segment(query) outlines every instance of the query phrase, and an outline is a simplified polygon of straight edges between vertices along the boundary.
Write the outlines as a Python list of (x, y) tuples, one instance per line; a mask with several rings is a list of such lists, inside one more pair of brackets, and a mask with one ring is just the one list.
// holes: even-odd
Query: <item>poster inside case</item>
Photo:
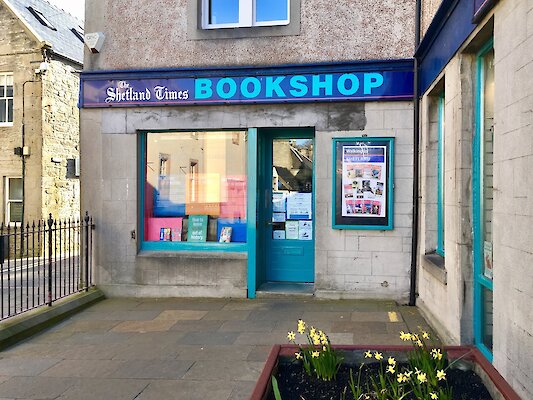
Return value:
[(393, 224), (392, 165), (394, 138), (373, 138), (363, 137), (361, 138), (351, 138), (333, 139), (334, 171), (333, 205), (334, 205), (332, 225), (334, 229), (368, 229), (391, 230)]

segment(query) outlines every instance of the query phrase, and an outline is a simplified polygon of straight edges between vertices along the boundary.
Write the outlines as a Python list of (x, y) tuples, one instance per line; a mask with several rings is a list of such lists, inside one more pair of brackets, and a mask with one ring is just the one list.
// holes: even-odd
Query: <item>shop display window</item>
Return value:
[(166, 132), (146, 133), (146, 143), (144, 205), (144, 242), (189, 242), (246, 243), (246, 206), (247, 198), (246, 175), (246, 131), (209, 131), (179, 132)]

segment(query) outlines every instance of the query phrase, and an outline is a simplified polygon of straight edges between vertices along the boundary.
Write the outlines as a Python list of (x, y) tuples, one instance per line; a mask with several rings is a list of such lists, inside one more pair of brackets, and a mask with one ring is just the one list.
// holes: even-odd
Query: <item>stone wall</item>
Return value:
[[(42, 213), (45, 218), (50, 212), (55, 219), (78, 218), (80, 214), (80, 195), (79, 178), (75, 176), (74, 159), (79, 157), (79, 110), (77, 106), (79, 89), (79, 75), (73, 72), (75, 67), (64, 62), (52, 59), (49, 63), (49, 69), (43, 79), (43, 104), (42, 115), (43, 119), (42, 184)], [(59, 159), (53, 163), (52, 158)]]
[(442, 0), (422, 0), (421, 21), (420, 27), (421, 31), (421, 39), (424, 36), (437, 10), (442, 2)]
[(533, 3), (527, 0), (501, 1), (494, 14), (495, 91), (494, 172), (494, 242), (493, 246), (494, 264), (494, 365), (524, 399), (533, 398), (533, 173), (533, 78)]
[(41, 136), (41, 83), (40, 78), (35, 76), (34, 71), (39, 65), (42, 60), (41, 52), (37, 44), (19, 22), (4, 6), (0, 5), (0, 57), (0, 72), (13, 72), (14, 80), (14, 119), (13, 126), (7, 127), (0, 127), (0, 176), (2, 180), (0, 187), (0, 221), (4, 221), (5, 177), (22, 177), (22, 162), (20, 156), (14, 155), (14, 148), (22, 146), (22, 103), (23, 85), (25, 81), (34, 81), (26, 83), (24, 88), (25, 102), (25, 145), (30, 147), (31, 155), (26, 160), (26, 193), (25, 220), (32, 220), (41, 217), (41, 160), (40, 156), (42, 143)]
[(212, 31), (208, 36), (209, 40), (196, 37), (207, 32), (198, 31), (198, 0), (185, 0), (173, 1), (157, 0), (148, 2), (141, 0), (92, 0), (87, 2), (85, 32), (104, 32), (106, 37), (102, 52), (96, 56), (86, 52), (85, 65), (86, 70), (105, 70), (178, 66), (187, 67), (214, 65), (263, 65), (375, 59), (410, 58), (414, 52), (414, 30), (415, 0), (366, 0), (362, 1), (344, 0), (333, 2), (326, 0), (292, 0), (301, 9), (292, 17), (291, 24), (298, 23), (292, 31), (276, 38), (275, 43), (266, 34), (276, 36), (286, 27), (256, 28), (226, 29)]
[[(201, 254), (174, 253), (170, 254), (137, 254), (138, 245), (130, 233), (138, 227), (137, 206), (137, 132), (141, 130), (166, 129), (234, 129), (258, 126), (277, 127), (315, 127), (316, 221), (317, 236), (315, 242), (316, 294), (323, 297), (376, 297), (406, 300), (409, 288), (409, 281), (412, 205), (412, 106), (410, 102), (387, 103), (327, 103), (323, 104), (146, 108), (82, 110), (82, 206), (104, 223), (97, 224), (97, 244), (96, 256), (97, 284), (110, 295), (189, 296), (246, 296), (246, 257), (238, 254), (226, 255), (223, 259), (218, 253), (209, 253), (209, 258)], [(331, 229), (331, 137), (362, 136), (395, 136), (395, 229), (391, 231), (340, 231)], [(212, 262), (215, 257), (223, 262)]]
[[(422, 99), (421, 166), (421, 217), (418, 290), (420, 295), (417, 303), (447, 342), (469, 344), (473, 342), (472, 177), (472, 142), (475, 120), (476, 54), (492, 35), (495, 58), (494, 178), (493, 237), (493, 364), (523, 399), (533, 398), (533, 254), (533, 168), (533, 115), (532, 111), (533, 86), (531, 77), (533, 73), (533, 4), (526, 0), (502, 0), (470, 36)], [(445, 114), (445, 253), (444, 269), (440, 271), (427, 260), (425, 253), (432, 234), (426, 223), (427, 217), (431, 212), (431, 190), (437, 190), (432, 182), (431, 121), (432, 90), (443, 80), (446, 95)]]

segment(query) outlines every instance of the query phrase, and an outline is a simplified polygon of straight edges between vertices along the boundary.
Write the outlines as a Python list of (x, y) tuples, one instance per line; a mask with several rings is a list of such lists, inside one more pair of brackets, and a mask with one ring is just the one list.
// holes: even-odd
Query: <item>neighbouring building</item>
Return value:
[(526, 0), (475, 1), (467, 0), (444, 0), (440, 2), (425, 1), (422, 26), (425, 34), (416, 53), (419, 66), (420, 122), (420, 206), (418, 256), (418, 305), (448, 343), (474, 343), (492, 363), (523, 399), (533, 398), (533, 173), (533, 18), (533, 2)]
[(27, 223), (47, 217), (51, 213), (54, 218), (79, 217), (80, 192), (76, 168), (79, 158), (79, 110), (77, 106), (79, 91), (79, 72), (82, 68), (83, 58), (83, 22), (43, 0), (0, 0), (0, 23), (2, 27), (0, 34), (0, 174), (2, 178), (0, 211), (3, 224)]
[(170, 6), (162, 1), (89, 0), (86, 29), (91, 38), (80, 85), (82, 206), (97, 219), (96, 282), (110, 296), (210, 296), (255, 297), (272, 290), (307, 290), (317, 297), (352, 298), (388, 298), (420, 307), (447, 343), (475, 344), (524, 398), (533, 397), (533, 306), (533, 220), (531, 170), (533, 166), (532, 105), (532, 3), (526, 0), (361, 1), (241, 0), (235, 2), (183, 0)]

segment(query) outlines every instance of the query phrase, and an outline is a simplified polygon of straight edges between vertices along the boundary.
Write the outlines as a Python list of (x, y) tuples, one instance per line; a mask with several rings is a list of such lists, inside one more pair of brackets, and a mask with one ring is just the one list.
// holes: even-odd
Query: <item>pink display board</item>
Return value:
[[(176, 231), (182, 232), (183, 218), (146, 218), (146, 233), (145, 241), (160, 241), (160, 236), (161, 228), (170, 228), (173, 232)], [(178, 241), (178, 240), (173, 238), (173, 241)], [(180, 237), (179, 241), (182, 239)]]
[(246, 203), (247, 199), (246, 194), (246, 176), (231, 176), (223, 180), (222, 186), (223, 194), (225, 192), (227, 201), (220, 203), (220, 217), (223, 218), (246, 219)]

